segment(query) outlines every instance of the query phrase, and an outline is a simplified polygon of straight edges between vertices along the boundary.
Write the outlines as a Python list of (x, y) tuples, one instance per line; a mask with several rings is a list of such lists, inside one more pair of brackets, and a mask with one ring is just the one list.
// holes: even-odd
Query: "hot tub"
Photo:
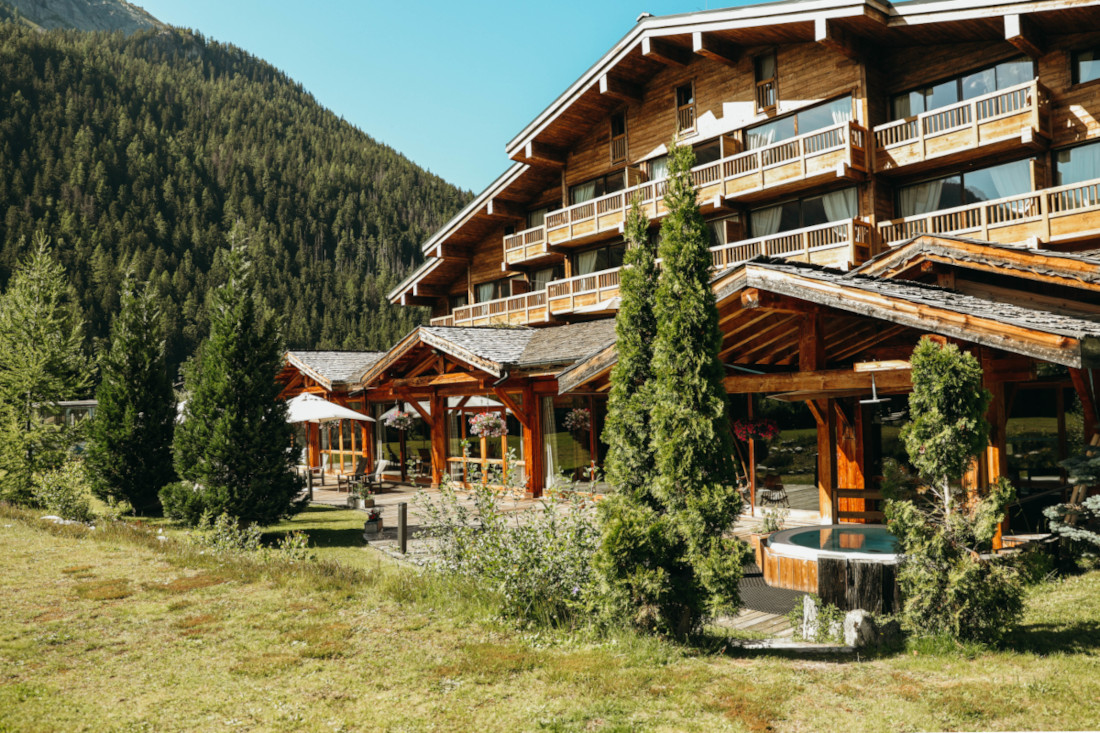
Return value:
[(843, 608), (887, 609), (893, 606), (892, 599), (895, 594), (894, 570), (899, 560), (897, 541), (885, 525), (865, 524), (845, 524), (795, 528), (774, 533), (768, 537), (764, 553), (764, 581), (771, 586), (818, 594), (823, 600)]

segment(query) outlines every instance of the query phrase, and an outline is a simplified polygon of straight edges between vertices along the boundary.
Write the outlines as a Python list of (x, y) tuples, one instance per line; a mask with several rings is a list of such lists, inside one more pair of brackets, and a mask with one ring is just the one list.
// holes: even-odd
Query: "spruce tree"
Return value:
[(296, 460), (285, 401), (278, 399), (276, 376), (282, 365), (282, 350), (275, 317), (261, 298), (242, 252), (234, 247), (223, 260), (227, 276), (225, 284), (216, 290), (210, 310), (210, 332), (195, 358), (185, 366), (186, 405), (182, 423), (176, 427), (173, 451), (178, 476), (194, 484), (194, 492), (203, 506), (214, 514), (228, 513), (242, 523), (270, 524), (289, 512), (302, 483), (293, 471)]
[(87, 466), (93, 492), (103, 500), (127, 501), (138, 515), (160, 514), (159, 490), (174, 479), (171, 450), (175, 415), (175, 401), (166, 359), (166, 345), (159, 296), (148, 283), (139, 291), (131, 277), (123, 285), (120, 312), (112, 324), (109, 344), (100, 353), (101, 381), (96, 393), (98, 407), (90, 432)]
[(654, 344), (654, 400), (652, 416), (652, 435), (656, 450), (656, 494), (674, 520), (682, 544), (682, 560), (669, 575), (680, 607), (671, 611), (682, 615), (673, 625), (679, 629), (696, 627), (705, 613), (731, 609), (737, 605), (742, 554), (739, 543), (727, 535), (742, 510), (727, 416), (727, 397), (723, 385), (724, 369), (718, 356), (722, 339), (715, 300), (710, 281), (711, 256), (707, 229), (699, 210), (690, 172), (695, 155), (689, 146), (673, 145), (669, 158), (669, 185), (664, 201), (669, 212), (661, 227), (660, 254), (662, 265), (655, 305), (657, 332)]
[(29, 500), (32, 480), (40, 472), (60, 467), (79, 434), (79, 426), (71, 427), (50, 417), (52, 403), (83, 396), (90, 384), (91, 368), (83, 350), (83, 322), (74, 292), (63, 267), (51, 254), (48, 238), (39, 231), (34, 237), (32, 253), (14, 273), (8, 288), (0, 298), (0, 496), (11, 501), (24, 502)]

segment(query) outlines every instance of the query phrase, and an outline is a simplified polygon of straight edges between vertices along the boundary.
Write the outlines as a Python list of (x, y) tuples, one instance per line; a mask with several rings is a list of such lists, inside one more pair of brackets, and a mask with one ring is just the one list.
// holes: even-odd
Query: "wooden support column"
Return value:
[(320, 466), (320, 435), (319, 424), (315, 423), (306, 423), (306, 432), (308, 448), (307, 455), (307, 462), (310, 467)]
[(433, 417), (431, 425), (431, 454), (432, 488), (438, 488), (442, 481), (446, 465), (446, 436), (447, 422), (445, 412), (445, 399), (434, 390), (429, 400), (430, 411)]
[(817, 429), (819, 510), (821, 514), (822, 523), (836, 524), (836, 513), (835, 490), (837, 483), (837, 468), (836, 413), (831, 399), (809, 401), (808, 403), (818, 422)]
[(1084, 421), (1084, 439), (1086, 446), (1091, 440), (1097, 431), (1097, 416), (1091, 381), (1091, 371), (1087, 373), (1081, 369), (1070, 368), (1069, 372), (1075, 390), (1083, 405)]
[[(836, 408), (837, 426), (837, 489), (861, 490), (865, 489), (863, 446), (863, 411), (856, 400), (842, 400), (838, 399), (833, 402)], [(837, 509), (849, 512), (867, 512), (865, 499), (837, 497)], [(866, 521), (862, 516), (849, 520), (862, 523)], [(849, 412), (850, 405), (845, 402), (854, 403), (854, 408)]]
[(527, 469), (527, 481), (528, 491), (533, 498), (541, 496), (545, 487), (545, 470), (543, 452), (542, 415), (542, 400), (534, 394), (533, 388), (529, 383), (525, 388), (523, 394), (524, 410), (530, 418), (530, 425), (524, 425), (524, 453)]
[[(1006, 438), (1006, 430), (1007, 418), (1005, 402), (1005, 382), (996, 381), (985, 385), (993, 395), (987, 414), (987, 419), (990, 425), (989, 444), (985, 452), (983, 471), (987, 486), (991, 485), (1007, 473)], [(1002, 535), (1010, 529), (1007, 514), (993, 539), (993, 549), (1000, 549), (1002, 545)]]
[[(750, 501), (751, 503), (750, 514), (754, 516), (755, 512), (757, 480), (756, 473), (756, 452), (755, 439), (750, 438), (748, 442), (748, 477), (750, 489)], [(747, 414), (750, 421), (754, 418), (754, 394), (750, 392), (747, 396)]]

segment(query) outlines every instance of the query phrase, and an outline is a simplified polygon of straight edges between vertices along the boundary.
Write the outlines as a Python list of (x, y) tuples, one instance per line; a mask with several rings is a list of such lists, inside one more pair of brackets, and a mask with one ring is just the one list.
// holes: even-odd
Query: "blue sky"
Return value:
[[(319, 102), (375, 138), (397, 149), (421, 166), (462, 187), (479, 192), (508, 166), (503, 146), (632, 27), (640, 11), (661, 15), (706, 9), (708, 0), (551, 0), (547, 2), (471, 0), (467, 2), (344, 0), (135, 0), (163, 22), (197, 30), (212, 39), (232, 43), (280, 68), (314, 95)], [(745, 3), (709, 0), (713, 8)]]

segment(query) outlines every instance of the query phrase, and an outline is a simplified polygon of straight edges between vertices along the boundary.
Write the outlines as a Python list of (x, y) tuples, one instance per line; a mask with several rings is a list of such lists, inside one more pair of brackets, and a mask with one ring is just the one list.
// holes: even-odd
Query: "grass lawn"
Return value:
[(1012, 640), (1013, 651), (916, 649), (881, 659), (840, 661), (693, 649), (627, 634), (604, 640), (565, 631), (521, 631), (492, 619), (490, 607), (474, 589), (449, 587), (351, 543), (355, 517), (337, 510), (307, 512), (279, 529), (303, 529), (326, 546), (318, 554), (356, 568), (356, 573), (321, 564), (269, 567), (223, 562), (121, 527), (102, 526), (94, 532), (44, 526), (0, 509), (0, 731), (73, 730), (585, 730), (755, 730), (1079, 729), (1096, 727), (1100, 709), (1100, 571), (1036, 588), (1024, 626)]

